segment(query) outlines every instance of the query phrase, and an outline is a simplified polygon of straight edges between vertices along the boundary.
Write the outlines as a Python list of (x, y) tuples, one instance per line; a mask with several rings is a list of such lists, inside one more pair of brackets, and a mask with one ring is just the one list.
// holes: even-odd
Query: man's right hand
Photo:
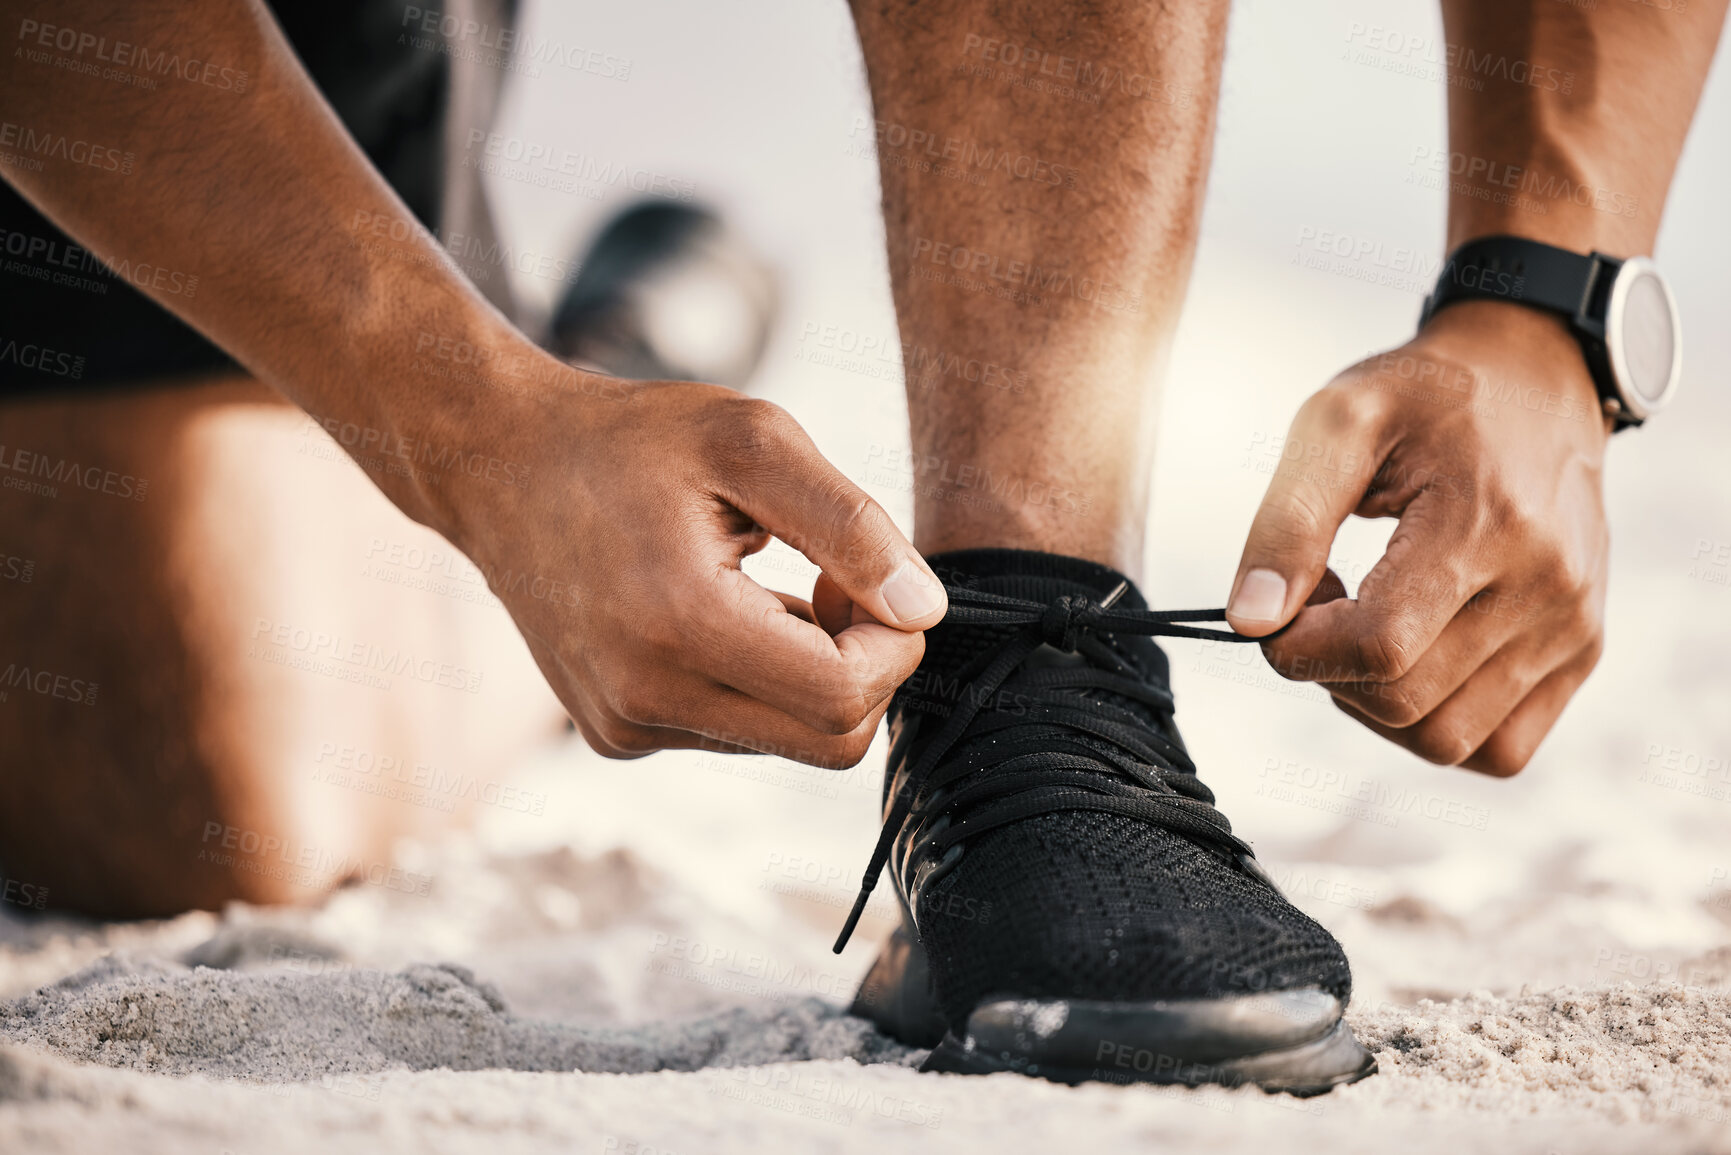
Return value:
[[(489, 454), (527, 470), (527, 483), (509, 486), (453, 475), (442, 498), (450, 524), (438, 526), (480, 565), (531, 647), (540, 668), (592, 747), (611, 757), (633, 757), (664, 748), (752, 749), (825, 766), (850, 766), (864, 755), (891, 696), (924, 656), (923, 630), (940, 621), (947, 606), (941, 585), (881, 507), (823, 457), (785, 409), (720, 387), (686, 383), (627, 384), (602, 377), (593, 395), (555, 394), (492, 409), (485, 433)], [(819, 626), (808, 602), (768, 591), (741, 572), (740, 560), (765, 546), (773, 534), (819, 565), (826, 602), (843, 593), (855, 606), (850, 625)]]
[[(784, 411), (721, 388), (688, 384), (633, 385), (576, 372), (541, 352), (493, 311), (354, 146), (260, 0), (59, 0), (56, 23), (135, 44), (173, 44), (184, 57), (235, 62), (255, 77), (245, 95), (179, 82), (154, 90), (95, 84), (80, 73), (11, 61), (0, 72), (0, 104), (9, 120), (49, 139), (123, 142), (137, 163), (125, 177), (66, 159), (0, 173), (90, 251), (201, 274), (198, 296), (146, 291), (331, 429), (399, 508), (442, 532), (484, 569), (568, 711), (597, 750), (624, 757), (667, 747), (749, 748), (836, 766), (862, 757), (890, 695), (923, 656), (922, 630), (938, 622), (946, 606), (940, 586), (881, 509), (826, 461)], [(739, 561), (776, 534), (818, 564), (822, 629), (806, 603), (767, 592), (740, 572)], [(498, 350), (499, 361), (404, 370), (446, 347)], [(383, 244), (360, 224), (393, 223)], [(467, 472), (477, 458), (511, 467)], [(532, 371), (501, 380), (504, 364)], [(460, 448), (465, 469), (445, 466)]]

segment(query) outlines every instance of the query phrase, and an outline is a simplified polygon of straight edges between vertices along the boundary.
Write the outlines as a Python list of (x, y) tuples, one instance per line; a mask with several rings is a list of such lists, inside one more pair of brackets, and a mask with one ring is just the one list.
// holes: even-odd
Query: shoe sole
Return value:
[(922, 948), (907, 927), (897, 929), (867, 977), (850, 1010), (910, 1045), (934, 1046), (921, 1070), (965, 1074), (1017, 1073), (1067, 1084), (1089, 1082), (1243, 1086), (1307, 1097), (1375, 1074), (1377, 1061), (1352, 1035), (1343, 1018), (1344, 1005), (1332, 994), (1313, 988), (1209, 999), (1118, 1002), (1095, 1000), (993, 1000), (974, 1009), (960, 1038), (952, 1029), (936, 1037), (941, 1023)]

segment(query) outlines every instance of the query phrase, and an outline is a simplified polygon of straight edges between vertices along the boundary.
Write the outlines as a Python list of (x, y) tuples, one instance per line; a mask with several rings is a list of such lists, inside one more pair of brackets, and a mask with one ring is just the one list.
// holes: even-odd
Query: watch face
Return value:
[(1645, 417), (1665, 405), (1674, 390), (1680, 365), (1679, 336), (1675, 306), (1665, 282), (1647, 259), (1633, 258), (1626, 262), (1614, 285), (1607, 320), (1607, 338), (1615, 377), (1624, 397), (1625, 407), (1636, 417)]
[(1675, 347), (1668, 302), (1659, 278), (1650, 273), (1641, 273), (1631, 284), (1626, 301), (1623, 321), (1622, 340), (1632, 388), (1647, 402), (1656, 401), (1663, 393), (1669, 382)]

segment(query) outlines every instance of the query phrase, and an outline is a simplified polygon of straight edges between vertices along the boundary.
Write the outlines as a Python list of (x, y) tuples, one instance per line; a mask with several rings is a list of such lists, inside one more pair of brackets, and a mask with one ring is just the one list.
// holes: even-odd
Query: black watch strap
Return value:
[(1603, 339), (1604, 315), (1610, 288), (1623, 261), (1597, 253), (1586, 255), (1524, 238), (1498, 235), (1480, 238), (1462, 244), (1446, 261), (1431, 295), (1426, 299), (1420, 320), (1421, 326), (1445, 306), (1464, 300), (1503, 300), (1560, 313), (1589, 335)]
[(1432, 293), (1426, 298), (1419, 320), (1420, 328), (1446, 306), (1468, 300), (1499, 300), (1558, 313), (1567, 320), (1578, 339), (1598, 395), (1619, 428), (1640, 423), (1624, 414), (1605, 345), (1606, 322), (1610, 293), (1623, 260), (1596, 252), (1585, 255), (1530, 239), (1497, 234), (1464, 242), (1445, 262)]

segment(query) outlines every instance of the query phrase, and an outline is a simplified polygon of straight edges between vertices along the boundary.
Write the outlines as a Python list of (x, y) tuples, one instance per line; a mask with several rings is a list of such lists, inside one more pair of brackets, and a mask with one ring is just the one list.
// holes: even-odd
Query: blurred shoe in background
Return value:
[(620, 377), (644, 380), (689, 380), (745, 388), (762, 358), (777, 311), (779, 294), (775, 272), (715, 212), (699, 207), (654, 200), (629, 207), (607, 225), (582, 260), (579, 276), (555, 307), (546, 344), (568, 362)]

